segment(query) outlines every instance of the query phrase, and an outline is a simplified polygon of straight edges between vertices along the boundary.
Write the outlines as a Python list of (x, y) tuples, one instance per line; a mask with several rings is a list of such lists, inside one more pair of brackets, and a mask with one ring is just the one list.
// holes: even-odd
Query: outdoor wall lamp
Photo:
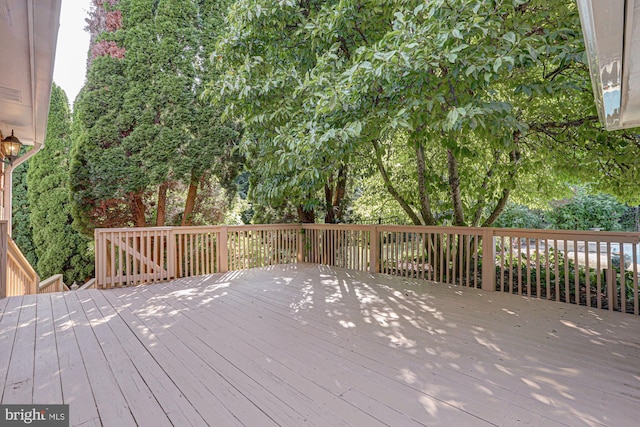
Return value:
[(2, 141), (2, 146), (4, 154), (4, 158), (3, 161), (7, 161), (11, 165), (13, 161), (18, 158), (21, 150), (22, 144), (18, 138), (14, 136), (14, 131), (12, 130), (11, 136), (6, 137)]

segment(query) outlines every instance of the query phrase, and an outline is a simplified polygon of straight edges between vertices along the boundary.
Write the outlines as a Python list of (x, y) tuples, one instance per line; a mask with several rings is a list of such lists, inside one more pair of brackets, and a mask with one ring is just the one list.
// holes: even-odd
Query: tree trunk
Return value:
[(304, 223), (315, 223), (315, 214), (314, 210), (306, 211), (304, 209), (301, 205), (297, 207), (297, 209), (299, 218), (299, 222)]
[(328, 179), (328, 181), (325, 185), (325, 207), (326, 211), (325, 216), (325, 223), (330, 224), (335, 222), (335, 212), (333, 208), (333, 174), (331, 174)]
[(384, 165), (379, 148), (379, 143), (373, 139), (372, 143), (375, 149), (377, 167), (382, 177), (387, 190), (400, 205), (415, 225), (423, 225), (418, 216), (397, 191), (393, 185)]
[[(487, 219), (483, 222), (482, 227), (490, 227), (495, 222), (506, 206), (510, 193), (510, 188), (503, 188), (502, 195), (493, 211)], [(517, 147), (518, 141), (519, 143), (520, 132), (517, 130), (514, 134), (514, 142), (516, 143), (516, 147), (510, 153), (510, 160), (512, 164), (512, 168), (508, 175), (507, 182), (514, 182), (518, 169), (518, 165), (520, 158), (520, 153)]]
[(425, 177), (426, 164), (424, 154), (424, 148), (422, 144), (416, 143), (416, 150), (417, 172), (419, 194), (421, 206), (421, 212), (425, 225), (435, 225), (435, 220), (431, 212), (429, 196), (427, 191)]
[(348, 166), (343, 164), (340, 168), (338, 173), (338, 177), (336, 183), (336, 187), (334, 193), (333, 205), (335, 210), (335, 215), (339, 222), (343, 222), (343, 203), (346, 193), (347, 182), (348, 172)]
[(333, 173), (329, 178), (328, 182), (325, 186), (325, 204), (326, 208), (325, 223), (329, 224), (331, 223), (342, 222), (343, 216), (342, 204), (346, 194), (347, 176), (347, 166), (343, 164), (339, 169), (337, 179), (334, 180)]
[(457, 161), (451, 149), (447, 150), (449, 180), (448, 180), (451, 192), (452, 203), (454, 216), (454, 226), (464, 226), (465, 224), (464, 213), (461, 199), (460, 186), (460, 179), (458, 173)]
[(194, 210), (197, 193), (198, 186), (199, 180), (192, 176), (189, 186), (181, 225), (184, 226), (192, 225), (193, 210)]
[(158, 194), (157, 213), (156, 222), (156, 226), (164, 226), (166, 221), (166, 204), (168, 185), (168, 181), (164, 181), (159, 187)]
[(483, 180), (481, 187), (482, 191), (480, 195), (474, 208), (475, 213), (471, 224), (469, 224), (473, 227), (478, 227), (482, 218), (482, 215), (486, 206), (487, 191), (488, 187), (493, 175), (493, 168), (499, 163), (500, 157), (500, 150), (494, 150), (494, 162), (489, 168)]
[(142, 194), (138, 193), (135, 193), (130, 196), (130, 205), (133, 216), (135, 227), (147, 227), (146, 218), (146, 208), (143, 199)]

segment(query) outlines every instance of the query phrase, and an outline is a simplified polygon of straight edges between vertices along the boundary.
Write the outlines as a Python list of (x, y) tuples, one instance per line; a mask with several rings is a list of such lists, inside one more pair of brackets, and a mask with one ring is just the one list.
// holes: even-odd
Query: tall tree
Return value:
[(43, 149), (29, 161), (29, 168), (27, 176), (29, 191), (30, 218), (33, 232), (33, 240), (38, 260), (35, 268), (42, 279), (62, 273), (66, 283), (78, 282), (82, 283), (88, 278), (93, 276), (94, 261), (92, 252), (89, 250), (90, 240), (80, 235), (72, 226), (71, 208), (69, 201), (69, 160), (71, 145), (70, 131), (71, 125), (68, 101), (64, 91), (54, 83), (52, 91), (46, 139)]
[[(331, 128), (345, 125), (345, 115), (337, 111), (328, 111), (315, 117), (315, 107), (310, 80), (316, 77), (316, 71), (324, 67), (337, 74), (345, 70), (357, 49), (369, 40), (377, 40), (381, 28), (392, 19), (393, 14), (369, 1), (359, 5), (345, 2), (345, 13), (336, 16), (330, 28), (322, 22), (341, 2), (310, 1), (306, 2), (273, 2), (258, 0), (243, 0), (235, 2), (228, 16), (228, 27), (222, 35), (214, 61), (225, 78), (214, 81), (209, 94), (220, 99), (226, 107), (226, 115), (240, 119), (246, 127), (241, 146), (246, 155), (251, 175), (250, 197), (258, 203), (278, 206), (287, 200), (298, 206), (300, 221), (314, 221), (316, 209), (326, 209), (325, 221), (333, 222), (341, 213), (353, 147), (349, 142), (358, 128), (343, 132), (326, 131)], [(365, 27), (361, 25), (360, 12), (370, 20)]]
[(105, 30), (97, 39), (93, 62), (85, 89), (78, 102), (76, 122), (77, 166), (74, 170), (79, 182), (73, 188), (76, 211), (75, 217), (80, 227), (87, 232), (96, 226), (165, 224), (168, 192), (172, 188), (171, 181), (182, 180), (190, 186), (184, 209), (184, 224), (192, 216), (199, 183), (212, 171), (223, 156), (229, 154), (228, 147), (235, 145), (236, 129), (220, 124), (219, 115), (199, 101), (200, 87), (206, 79), (202, 65), (207, 50), (203, 44), (204, 31), (213, 27), (202, 24), (209, 19), (220, 19), (217, 3), (191, 0), (172, 1), (136, 0), (124, 0), (112, 3), (115, 24)]
[[(143, 178), (138, 159), (121, 142), (130, 130), (120, 122), (120, 114), (124, 105), (124, 94), (127, 89), (127, 81), (124, 75), (126, 67), (124, 60), (125, 50), (121, 47), (123, 34), (119, 30), (119, 26), (115, 25), (108, 30), (101, 33), (91, 50), (93, 58), (91, 67), (88, 71), (87, 80), (74, 105), (73, 136), (73, 143), (70, 184), (74, 225), (77, 229), (88, 237), (92, 236), (94, 227), (112, 227), (128, 225), (146, 225), (145, 208), (143, 201), (144, 194), (139, 190), (138, 181)], [(115, 15), (115, 9), (108, 12)]]
[[(488, 2), (467, 0), (387, 2), (269, 2), (265, 0), (238, 0), (230, 14), (228, 32), (220, 41), (217, 60), (226, 77), (209, 92), (227, 105), (227, 113), (241, 118), (249, 129), (242, 143), (248, 157), (256, 158), (252, 170), (254, 194), (266, 201), (290, 198), (307, 203), (343, 164), (349, 164), (356, 153), (368, 152), (388, 192), (414, 224), (491, 225), (522, 184), (534, 183), (531, 193), (557, 190), (556, 182), (546, 183), (547, 174), (575, 174), (553, 151), (578, 144), (581, 154), (564, 159), (588, 158), (585, 141), (600, 139), (622, 146), (597, 127), (576, 4), (561, 1), (519, 0)], [(389, 153), (400, 148), (411, 153), (405, 164), (390, 163)], [(617, 156), (609, 150), (608, 158)]]
[(177, 178), (189, 185), (182, 221), (182, 225), (191, 225), (195, 209), (198, 190), (202, 183), (207, 182), (210, 175), (217, 177), (221, 184), (231, 194), (236, 193), (234, 179), (238, 174), (244, 159), (235, 152), (241, 131), (237, 123), (230, 122), (222, 123), (221, 118), (222, 110), (203, 99), (203, 92), (207, 85), (219, 79), (219, 74), (215, 67), (211, 67), (208, 60), (215, 49), (215, 42), (224, 27), (223, 22), (230, 0), (204, 0), (198, 2), (200, 6), (195, 28), (198, 41), (196, 77), (193, 88), (195, 96), (189, 106), (190, 119), (186, 133), (192, 136), (185, 140), (180, 148), (175, 174)]
[[(32, 266), (37, 265), (37, 256), (34, 248), (32, 228), (30, 220), (30, 210), (28, 194), (27, 172), (29, 167), (30, 162), (19, 164), (13, 171), (12, 204), (12, 238)], [(26, 147), (22, 146), (21, 155), (28, 151), (32, 147)]]

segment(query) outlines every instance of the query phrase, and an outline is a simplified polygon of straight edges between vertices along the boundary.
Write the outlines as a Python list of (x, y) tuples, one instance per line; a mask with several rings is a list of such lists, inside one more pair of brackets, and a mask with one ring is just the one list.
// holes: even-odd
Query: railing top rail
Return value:
[(293, 224), (287, 223), (288, 224), (240, 225), (228, 225), (201, 226), (149, 227), (112, 228), (95, 228), (95, 234), (110, 233), (130, 233), (156, 231), (171, 231), (177, 234), (213, 232), (218, 232), (223, 226), (230, 230), (283, 230), (281, 229), (290, 230), (300, 229), (301, 225), (297, 223)]
[(303, 229), (326, 230), (336, 229), (353, 230), (371, 230), (378, 225), (358, 224), (321, 224), (303, 223), (298, 225), (298, 227), (302, 227)]
[(301, 228), (301, 224), (297, 223), (292, 224), (290, 223), (285, 223), (281, 224), (271, 224), (255, 225), (251, 224), (247, 225), (238, 225), (226, 226), (228, 230), (272, 230), (279, 229), (292, 230)]
[(219, 232), (222, 226), (217, 225), (215, 226), (178, 226), (170, 228), (174, 234), (181, 234), (198, 233)]
[(83, 285), (76, 290), (84, 290), (91, 289), (95, 289), (96, 279), (94, 278), (92, 278)]
[(423, 232), (455, 234), (474, 235), (482, 235), (487, 228), (473, 227), (449, 226), (428, 226), (406, 225), (370, 225), (367, 227), (375, 227), (381, 231), (390, 231)]
[(40, 291), (50, 286), (59, 282), (62, 286), (66, 286), (65, 285), (63, 281), (63, 275), (61, 274), (56, 274), (40, 282), (38, 289)]
[(7, 239), (8, 246), (8, 250), (9, 254), (13, 256), (16, 262), (18, 262), (23, 269), (36, 277), (37, 275), (35, 271), (29, 262), (19, 248), (12, 239)]
[(171, 227), (167, 226), (159, 227), (151, 226), (153, 227), (133, 227), (111, 228), (98, 228), (94, 229), (94, 233), (109, 233), (118, 232), (151, 231), (160, 231), (165, 230), (169, 231), (177, 227)]
[(492, 228), (493, 236), (534, 238), (553, 239), (582, 240), (606, 242), (640, 243), (640, 233), (634, 232), (591, 231), (561, 230), (529, 229), (522, 229)]

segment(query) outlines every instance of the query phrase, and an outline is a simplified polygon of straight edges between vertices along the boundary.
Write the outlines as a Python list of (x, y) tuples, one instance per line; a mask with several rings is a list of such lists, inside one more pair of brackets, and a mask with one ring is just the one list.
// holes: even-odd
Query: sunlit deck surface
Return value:
[(0, 370), (2, 403), (70, 403), (71, 425), (140, 426), (228, 426), (311, 425), (398, 426), (423, 425), (465, 426), (484, 425), (592, 425), (635, 426), (640, 413), (640, 320), (634, 316), (469, 289), (306, 264), (246, 270), (132, 288), (7, 298), (0, 301)]

